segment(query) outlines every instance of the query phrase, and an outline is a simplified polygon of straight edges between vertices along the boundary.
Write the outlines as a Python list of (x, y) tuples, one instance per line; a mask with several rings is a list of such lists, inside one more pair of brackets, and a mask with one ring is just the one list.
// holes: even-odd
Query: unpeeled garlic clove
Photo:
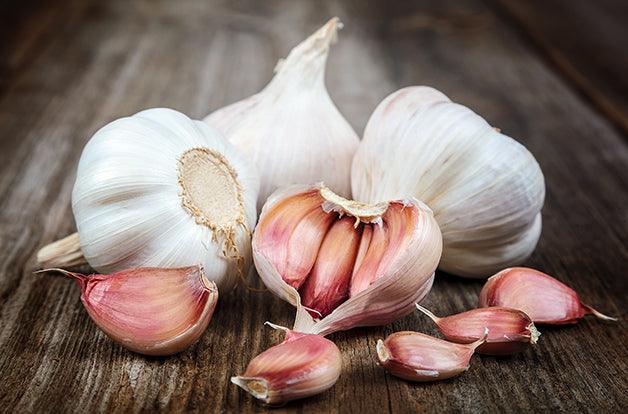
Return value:
[(269, 195), (279, 187), (292, 184), (307, 184), (322, 180), (343, 196), (349, 196), (351, 192), (351, 161), (359, 143), (358, 136), (334, 104), (327, 91), (324, 80), (326, 63), (331, 44), (335, 42), (338, 31), (343, 25), (336, 16), (313, 34), (291, 50), (286, 59), (280, 61), (275, 69), (275, 75), (268, 85), (259, 93), (217, 110), (203, 120), (220, 131), (257, 166), (261, 176), (261, 184), (258, 202), (258, 210), (262, 207)]
[[(265, 205), (253, 238), (254, 261), (259, 274), (268, 289), (297, 308), (294, 330), (324, 335), (358, 326), (369, 326), (386, 324), (412, 311), (416, 302), (420, 300), (429, 292), (442, 247), (440, 231), (429, 208), (417, 200), (397, 200), (371, 205), (353, 202), (336, 195), (323, 184), (309, 186), (293, 186), (282, 189), (273, 194)], [(302, 261), (313, 264), (299, 292), (294, 287), (295, 276), (284, 264), (289, 251), (307, 252), (309, 259)], [(307, 223), (318, 227), (324, 235), (322, 243), (318, 238), (295, 237), (293, 233), (300, 233), (301, 222), (292, 219), (299, 216), (302, 221), (310, 217), (312, 200), (316, 200), (315, 214), (326, 216)], [(309, 209), (306, 214), (300, 209)]]
[(384, 340), (378, 340), (376, 348), (379, 364), (389, 372), (394, 375), (407, 380), (425, 382), (447, 379), (460, 374), (469, 369), (469, 362), (476, 348), (485, 343), (488, 333), (486, 329), (484, 335), (475, 342), (468, 344), (459, 344), (450, 342), (420, 333), (408, 331), (397, 332), (390, 335)]
[(320, 393), (332, 387), (340, 377), (342, 362), (341, 353), (335, 344), (319, 335), (301, 333), (270, 324), (273, 328), (285, 330), (286, 334), (283, 342), (270, 348), (257, 356), (250, 362), (242, 375), (231, 378), (231, 382), (237, 385), (258, 399), (268, 404), (274, 405), (297, 399), (309, 397)]
[(488, 327), (489, 333), (486, 341), (475, 350), (478, 354), (497, 355), (507, 355), (523, 351), (531, 344), (535, 344), (540, 335), (529, 316), (520, 310), (502, 307), (480, 308), (445, 317), (438, 317), (425, 308), (417, 304), (417, 308), (433, 320), (437, 325), (442, 334), (450, 341), (466, 344), (474, 342), (481, 338)]
[(439, 268), (460, 276), (485, 278), (500, 269), (522, 262), (532, 253), (541, 232), (541, 213), (545, 192), (543, 175), (534, 157), (524, 146), (496, 130), (472, 110), (452, 101), (442, 93), (430, 87), (416, 86), (404, 88), (391, 94), (380, 103), (370, 118), (352, 164), (352, 195), (356, 200), (371, 203), (412, 195), (430, 206), (441, 229), (443, 237), (443, 255)]
[[(316, 262), (301, 291), (302, 304), (307, 307), (316, 311), (321, 316), (326, 316), (348, 298), (352, 273), (360, 241), (360, 231), (355, 231), (353, 218), (345, 217), (335, 221), (327, 233), (316, 258)], [(332, 218), (333, 215), (326, 215)]]
[(516, 267), (503, 270), (488, 279), (480, 294), (479, 306), (483, 307), (500, 306), (518, 309), (526, 313), (535, 323), (559, 325), (576, 323), (587, 314), (592, 314), (600, 319), (614, 321), (618, 319), (603, 314), (587, 305), (582, 304), (577, 293), (572, 289), (549, 275), (531, 268)]
[(74, 279), (81, 289), (81, 301), (93, 321), (112, 339), (126, 348), (142, 354), (163, 356), (177, 353), (185, 349), (197, 340), (205, 330), (211, 318), (218, 299), (218, 291), (215, 283), (207, 280), (200, 265), (180, 268), (139, 268), (106, 275), (97, 274), (87, 275), (70, 272), (60, 269), (48, 269), (43, 271), (57, 271)]

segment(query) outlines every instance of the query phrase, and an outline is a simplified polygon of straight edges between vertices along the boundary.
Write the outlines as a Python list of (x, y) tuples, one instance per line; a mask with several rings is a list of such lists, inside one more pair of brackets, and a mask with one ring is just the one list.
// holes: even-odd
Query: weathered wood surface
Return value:
[[(354, 330), (330, 336), (343, 351), (343, 374), (334, 388), (314, 398), (289, 404), (281, 412), (520, 412), (525, 411), (626, 412), (628, 405), (628, 354), (624, 306), (627, 298), (628, 240), (628, 149), (619, 132), (561, 72), (554, 69), (492, 2), (464, 1), (387, 2), (369, 1), (172, 2), (78, 1), (27, 3), (27, 13), (13, 6), (3, 20), (0, 61), (0, 410), (8, 412), (150, 412), (262, 412), (263, 407), (229, 382), (229, 376), (242, 371), (250, 359), (280, 338), (262, 325), (265, 320), (290, 325), (292, 309), (269, 293), (258, 294), (240, 288), (235, 295), (223, 298), (206, 334), (188, 351), (170, 358), (144, 358), (114, 344), (92, 324), (80, 303), (78, 288), (67, 279), (33, 275), (37, 248), (75, 230), (69, 204), (76, 164), (83, 145), (95, 130), (110, 120), (153, 106), (170, 106), (195, 117), (258, 91), (270, 77), (275, 61), (332, 15), (339, 15), (346, 25), (329, 59), (327, 82), (332, 97), (360, 134), (374, 105), (394, 89), (413, 84), (430, 84), (479, 112), (506, 133), (519, 139), (535, 154), (545, 174), (547, 187), (543, 235), (536, 251), (526, 264), (543, 270), (572, 285), (588, 303), (623, 319), (616, 325), (588, 319), (574, 327), (544, 330), (538, 346), (512, 358), (474, 357), (471, 369), (460, 378), (428, 385), (408, 383), (385, 374), (374, 362), (375, 340), (398, 330), (416, 330), (437, 334), (431, 323), (417, 313), (386, 327)], [(440, 274), (425, 304), (440, 315), (475, 307), (481, 283)]]
[(503, 6), (503, 17), (512, 24), (520, 27), (522, 33), (560, 74), (573, 83), (576, 88), (595, 107), (626, 133), (628, 132), (628, 57), (626, 51), (628, 2), (613, 0), (598, 0), (594, 2), (583, 0), (555, 0), (551, 1), (537, 0), (520, 1), (514, 0), (498, 0)]

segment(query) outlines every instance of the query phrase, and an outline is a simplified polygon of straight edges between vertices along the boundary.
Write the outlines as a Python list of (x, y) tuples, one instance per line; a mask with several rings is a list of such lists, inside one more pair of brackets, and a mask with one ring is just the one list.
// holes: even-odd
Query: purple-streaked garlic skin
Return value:
[(231, 382), (237, 385), (258, 399), (270, 405), (279, 405), (289, 401), (308, 397), (321, 393), (330, 388), (337, 382), (341, 372), (342, 360), (340, 351), (334, 343), (319, 335), (302, 333), (270, 325), (285, 330), (286, 334), (284, 341), (268, 349), (257, 356), (251, 361), (242, 375), (231, 378)]
[(509, 355), (523, 351), (528, 348), (530, 344), (535, 344), (540, 334), (529, 317), (522, 311), (515, 309), (500, 307), (480, 308), (445, 317), (438, 317), (428, 310), (417, 304), (418, 309), (432, 319), (444, 336), (450, 341), (465, 344), (475, 342), (483, 336), (485, 329), (490, 330), (486, 341), (476, 349), (476, 353), (488, 355)]
[(578, 295), (574, 290), (547, 274), (531, 268), (516, 267), (503, 270), (488, 279), (480, 294), (479, 307), (492, 307), (497, 306), (518, 309), (526, 313), (534, 323), (551, 325), (574, 324), (588, 314), (592, 314), (602, 320), (616, 320), (616, 318), (609, 317), (586, 305), (582, 304)]
[(215, 283), (207, 280), (200, 265), (181, 268), (138, 268), (105, 275), (98, 274), (86, 275), (66, 271), (59, 269), (51, 269), (73, 278), (81, 289), (81, 301), (94, 323), (116, 342), (132, 351), (146, 355), (159, 356), (171, 355), (182, 351), (198, 340), (209, 324), (218, 300), (218, 291)]
[(277, 191), (266, 201), (252, 240), (253, 256), (258, 273), (268, 289), (297, 308), (294, 330), (324, 335), (358, 326), (374, 326), (389, 323), (412, 311), (416, 302), (420, 300), (429, 292), (442, 249), (442, 240), (438, 226), (430, 209), (418, 200), (396, 200), (368, 205), (339, 197), (322, 184), (304, 186), (290, 186)]
[(420, 333), (408, 331), (392, 333), (384, 340), (379, 340), (376, 348), (378, 361), (381, 366), (393, 375), (410, 381), (423, 382), (428, 382), (452, 378), (468, 370), (470, 360), (476, 348), (486, 341), (486, 333), (481, 339), (470, 344), (459, 344), (450, 342)]

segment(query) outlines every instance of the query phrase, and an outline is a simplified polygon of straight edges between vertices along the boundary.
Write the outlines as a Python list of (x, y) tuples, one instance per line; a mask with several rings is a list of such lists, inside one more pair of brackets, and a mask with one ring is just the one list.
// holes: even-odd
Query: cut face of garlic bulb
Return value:
[(220, 289), (226, 291), (233, 287), (239, 274), (245, 274), (250, 262), (250, 236), (256, 220), (256, 202), (259, 180), (253, 166), (214, 129), (199, 121), (193, 121), (181, 113), (168, 109), (150, 109), (129, 117), (117, 120), (100, 129), (89, 141), (82, 153), (72, 196), (72, 206), (78, 230), (79, 237), (72, 236), (41, 250), (37, 258), (45, 267), (65, 265), (64, 260), (74, 260), (79, 247), (87, 262), (99, 272), (106, 273), (141, 267), (175, 267), (202, 264), (208, 279), (216, 282)]
[(74, 279), (81, 289), (81, 301), (93, 321), (112, 339), (128, 349), (142, 354), (163, 356), (180, 352), (196, 341), (208, 326), (218, 299), (218, 291), (215, 284), (207, 280), (201, 266), (168, 269), (154, 268), (132, 269), (108, 275), (85, 275), (50, 268)]
[(440, 231), (429, 209), (417, 200), (398, 200), (369, 205), (354, 202), (340, 197), (323, 185), (309, 186), (293, 186), (279, 190), (270, 197), (263, 209), (253, 240), (253, 254), (256, 267), (264, 283), (273, 293), (297, 307), (297, 314), (294, 330), (324, 335), (358, 326), (384, 325), (414, 310), (414, 303), (422, 299), (430, 290), (442, 247)]
[(408, 87), (391, 94), (377, 108), (370, 119), (352, 165), (352, 185), (353, 197), (360, 201), (373, 203), (410, 194), (426, 203), (433, 210), (443, 235), (443, 256), (439, 268), (457, 275), (472, 277), (487, 277), (498, 270), (526, 259), (536, 246), (541, 230), (541, 213), (545, 191), (543, 175), (534, 157), (521, 145), (492, 127), (482, 118), (468, 108), (450, 101), (448, 97), (436, 90), (428, 87)]
[(279, 187), (290, 184), (309, 184), (313, 182), (323, 181), (342, 196), (350, 196), (350, 179), (351, 161), (359, 142), (359, 138), (331, 100), (324, 83), (325, 66), (330, 46), (335, 41), (337, 32), (342, 26), (338, 18), (334, 18), (292, 50), (286, 59), (279, 62), (274, 78), (262, 91), (248, 98), (211, 113), (204, 121), (220, 130), (231, 142), (255, 163), (261, 176), (261, 184), (258, 206), (260, 210), (269, 195)]

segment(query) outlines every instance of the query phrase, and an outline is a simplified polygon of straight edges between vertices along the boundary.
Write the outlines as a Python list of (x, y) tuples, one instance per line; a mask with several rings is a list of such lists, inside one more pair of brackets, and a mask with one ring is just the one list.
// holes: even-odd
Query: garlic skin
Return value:
[(285, 59), (278, 63), (273, 79), (262, 91), (248, 98), (220, 109), (207, 116), (204, 121), (220, 131), (257, 166), (261, 179), (258, 207), (259, 211), (269, 195), (279, 187), (291, 184), (305, 184), (322, 181), (340, 195), (349, 196), (351, 189), (350, 177), (351, 171), (351, 161), (359, 143), (358, 136), (333, 103), (324, 85), (325, 66), (330, 46), (336, 40), (337, 32), (343, 25), (335, 16), (315, 33), (294, 48)]
[[(387, 324), (412, 311), (416, 302), (421, 300), (430, 290), (441, 252), (442, 242), (439, 228), (429, 208), (417, 200), (399, 200), (371, 205), (357, 203), (338, 196), (322, 184), (307, 186), (291, 186), (278, 190), (268, 200), (263, 209), (253, 239), (253, 258), (259, 275), (268, 289), (297, 308), (294, 331), (324, 335), (358, 326), (375, 326)], [(337, 226), (350, 217), (353, 222), (353, 232), (362, 232), (360, 242), (367, 241), (368, 249), (358, 247), (356, 252), (354, 237), (340, 237), (333, 244), (337, 246), (326, 250), (325, 237), (334, 237), (334, 225), (324, 218), (331, 215)], [(386, 232), (386, 242), (382, 244), (375, 243), (376, 236), (365, 236), (367, 228), (374, 233)], [(339, 243), (356, 257), (348, 262), (337, 256), (342, 250)], [(304, 297), (309, 306), (321, 306), (313, 310), (303, 305)], [(329, 281), (330, 276), (337, 278), (335, 282)], [(316, 227), (327, 232), (314, 231)]]
[(439, 266), (442, 270), (465, 277), (484, 278), (504, 267), (522, 262), (533, 252), (541, 232), (541, 210), (545, 196), (544, 177), (534, 157), (525, 147), (491, 127), (486, 121), (467, 107), (455, 103), (442, 93), (430, 87), (415, 86), (401, 89), (385, 98), (376, 109), (369, 120), (352, 166), (352, 196), (357, 200), (370, 203), (396, 198), (410, 194), (426, 203), (432, 209), (443, 234), (443, 256)]
[(530, 317), (520, 310), (502, 307), (480, 308), (445, 317), (438, 317), (425, 308), (417, 304), (417, 309), (432, 319), (444, 336), (450, 341), (465, 344), (474, 342), (482, 337), (486, 329), (490, 330), (486, 341), (476, 349), (476, 353), (490, 355), (508, 355), (523, 351), (531, 344), (536, 344), (540, 335)]
[(469, 362), (476, 348), (484, 343), (488, 334), (486, 329), (483, 337), (470, 344), (458, 344), (446, 341), (420, 333), (408, 331), (397, 332), (390, 335), (384, 340), (378, 340), (376, 350), (379, 365), (392, 374), (403, 379), (419, 382), (427, 382), (447, 379), (459, 375), (469, 369)]
[(231, 382), (237, 385), (257, 398), (270, 405), (278, 405), (292, 400), (309, 397), (320, 393), (332, 387), (337, 381), (341, 372), (342, 362), (341, 353), (334, 343), (320, 335), (299, 333), (288, 329), (268, 324), (277, 329), (284, 329), (286, 334), (283, 342), (270, 348), (257, 356), (251, 361), (242, 375), (231, 378)]
[(172, 269), (150, 268), (133, 269), (106, 275), (97, 274), (84, 275), (59, 269), (48, 269), (43, 271), (57, 271), (75, 280), (81, 290), (81, 301), (94, 323), (116, 342), (132, 351), (146, 355), (161, 356), (171, 355), (182, 351), (198, 340), (209, 324), (218, 300), (218, 290), (215, 284), (206, 279), (201, 265)]
[(516, 267), (502, 270), (488, 279), (480, 294), (479, 307), (489, 307), (500, 306), (518, 309), (526, 313), (535, 323), (552, 325), (575, 324), (587, 314), (591, 314), (600, 319), (610, 321), (616, 321), (617, 319), (603, 314), (589, 306), (582, 303), (578, 295), (575, 291), (551, 276), (531, 268)]
[(256, 203), (259, 180), (254, 167), (214, 129), (171, 109), (156, 108), (114, 121), (97, 131), (84, 148), (79, 164), (72, 196), (72, 206), (79, 236), (71, 236), (41, 249), (37, 257), (42, 265), (60, 267), (75, 259), (79, 249), (89, 264), (100, 273), (109, 273), (131, 268), (150, 267), (168, 268), (201, 264), (208, 279), (215, 282), (222, 291), (231, 290), (240, 275), (245, 275), (250, 264), (250, 237), (256, 221)]

